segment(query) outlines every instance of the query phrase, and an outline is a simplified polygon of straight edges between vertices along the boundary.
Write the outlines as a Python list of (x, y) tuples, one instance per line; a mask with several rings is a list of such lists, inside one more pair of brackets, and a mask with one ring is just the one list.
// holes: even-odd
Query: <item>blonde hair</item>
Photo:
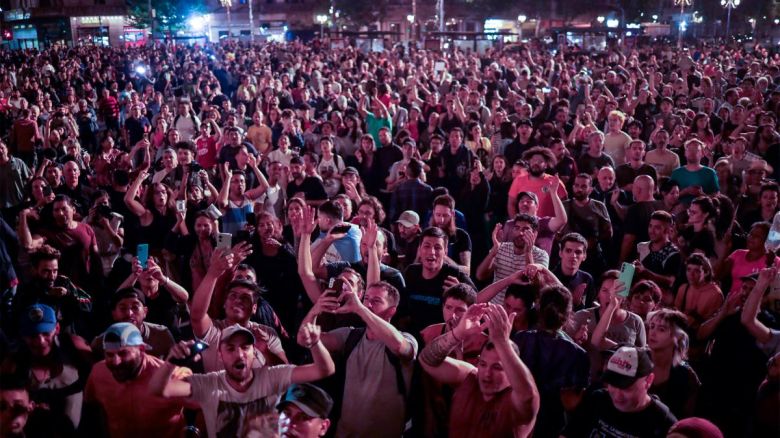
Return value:
[(689, 346), (689, 336), (685, 330), (687, 323), (686, 316), (681, 312), (673, 309), (664, 308), (648, 313), (646, 320), (646, 325), (653, 320), (657, 319), (668, 324), (674, 339), (674, 349), (672, 362), (673, 366), (677, 366), (686, 360)]

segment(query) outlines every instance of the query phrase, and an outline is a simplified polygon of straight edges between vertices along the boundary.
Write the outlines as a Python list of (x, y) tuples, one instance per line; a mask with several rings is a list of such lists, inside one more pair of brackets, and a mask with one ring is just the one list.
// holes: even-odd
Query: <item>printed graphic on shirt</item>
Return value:
[(216, 436), (219, 438), (233, 438), (241, 436), (245, 436), (244, 425), (256, 417), (270, 412), (274, 407), (272, 403), (275, 399), (262, 398), (246, 403), (238, 403), (223, 401), (219, 401), (217, 412), (217, 431)]

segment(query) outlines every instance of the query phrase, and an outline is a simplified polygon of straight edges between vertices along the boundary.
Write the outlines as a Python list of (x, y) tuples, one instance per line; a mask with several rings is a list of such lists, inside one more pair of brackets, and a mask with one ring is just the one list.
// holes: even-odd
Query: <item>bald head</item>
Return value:
[(646, 202), (654, 200), (654, 196), (655, 184), (653, 179), (647, 175), (639, 175), (634, 180), (632, 188), (632, 193), (636, 202)]

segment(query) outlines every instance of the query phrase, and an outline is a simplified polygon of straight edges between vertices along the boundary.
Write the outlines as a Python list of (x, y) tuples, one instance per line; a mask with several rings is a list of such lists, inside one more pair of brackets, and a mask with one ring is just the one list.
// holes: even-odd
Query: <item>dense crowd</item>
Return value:
[(780, 260), (764, 242), (780, 239), (771, 225), (778, 211), (780, 164), (780, 54), (763, 48), (700, 44), (679, 50), (661, 43), (630, 48), (614, 43), (602, 52), (532, 43), (479, 53), (396, 48), (374, 54), (314, 42), (120, 48), (82, 47), (0, 52), (0, 437), (268, 437), (665, 437), (780, 436)]

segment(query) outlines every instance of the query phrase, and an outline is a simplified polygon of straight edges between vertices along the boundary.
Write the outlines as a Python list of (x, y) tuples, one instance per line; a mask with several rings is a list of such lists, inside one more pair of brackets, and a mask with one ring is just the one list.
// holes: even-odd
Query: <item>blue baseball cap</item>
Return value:
[(143, 346), (147, 348), (150, 348), (144, 341), (140, 332), (134, 324), (123, 322), (111, 325), (103, 334), (103, 347), (105, 351), (114, 350), (118, 350), (125, 347), (132, 347)]
[(50, 333), (54, 331), (57, 325), (57, 318), (55, 310), (50, 306), (43, 304), (35, 304), (28, 307), (22, 316), (20, 326), (20, 332), (22, 336), (32, 336), (43, 333)]

